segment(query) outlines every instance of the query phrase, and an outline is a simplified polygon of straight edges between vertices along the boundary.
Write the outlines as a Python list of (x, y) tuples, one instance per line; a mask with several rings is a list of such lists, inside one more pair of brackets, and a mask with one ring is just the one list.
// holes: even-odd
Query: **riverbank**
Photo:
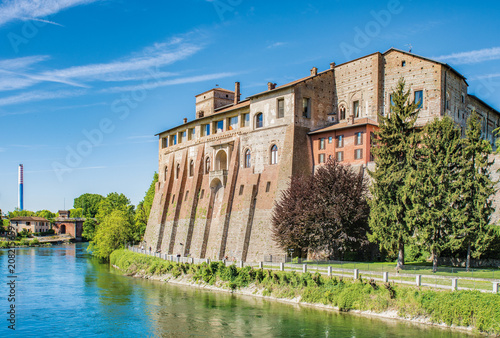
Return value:
[(226, 267), (223, 263), (215, 262), (208, 264), (195, 265), (171, 262), (155, 257), (142, 255), (125, 250), (116, 250), (110, 257), (111, 264), (130, 276), (160, 280), (171, 283), (194, 286), (208, 289), (262, 297), (288, 302), (374, 316), (442, 326), (497, 335), (500, 335), (500, 295), (487, 294), (476, 291), (439, 291), (401, 285), (378, 283), (371, 280), (356, 280), (325, 277), (319, 274), (271, 271), (247, 267), (240, 269), (233, 266)]

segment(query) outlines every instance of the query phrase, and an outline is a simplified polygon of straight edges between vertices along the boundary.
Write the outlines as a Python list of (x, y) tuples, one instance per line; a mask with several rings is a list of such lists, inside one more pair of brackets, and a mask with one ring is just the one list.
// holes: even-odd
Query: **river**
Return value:
[[(245, 336), (268, 337), (460, 337), (464, 334), (456, 331), (392, 320), (386, 320), (271, 301), (259, 298), (204, 290), (123, 276), (118, 271), (93, 259), (86, 251), (86, 244), (82, 243), (45, 248), (16, 248), (15, 267), (15, 302), (9, 302), (6, 296), (10, 293), (7, 250), (0, 250), (1, 274), (2, 278), (1, 319), (0, 337), (82, 337), (101, 336), (126, 337), (238, 337)], [(15, 331), (8, 328), (9, 304), (15, 304)]]

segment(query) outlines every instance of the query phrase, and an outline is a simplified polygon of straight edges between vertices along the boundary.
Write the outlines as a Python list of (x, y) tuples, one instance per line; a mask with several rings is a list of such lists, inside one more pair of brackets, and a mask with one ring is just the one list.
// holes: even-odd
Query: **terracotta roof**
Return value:
[(20, 216), (18, 217), (14, 217), (9, 220), (12, 221), (41, 221), (48, 222), (48, 220), (42, 217), (28, 216)]
[(250, 106), (250, 101), (248, 100), (246, 100), (239, 103), (235, 105), (234, 104), (219, 108), (220, 110), (216, 109), (214, 114), (208, 116), (213, 116), (220, 113), (224, 113), (230, 111), (245, 107)]
[(309, 133), (310, 134), (315, 134), (336, 130), (343, 129), (347, 129), (364, 125), (371, 125), (378, 126), (377, 122), (368, 118), (361, 118), (363, 119), (359, 119), (355, 120), (353, 124), (349, 124), (346, 122), (344, 122), (332, 125), (331, 126), (316, 130)]

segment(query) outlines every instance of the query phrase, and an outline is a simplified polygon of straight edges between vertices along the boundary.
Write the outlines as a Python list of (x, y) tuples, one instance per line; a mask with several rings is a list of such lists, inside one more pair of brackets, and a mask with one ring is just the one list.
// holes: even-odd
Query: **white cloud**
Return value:
[(286, 45), (288, 43), (284, 42), (277, 42), (273, 43), (267, 46), (268, 49), (274, 48)]
[(188, 77), (180, 78), (169, 80), (146, 83), (135, 85), (109, 88), (102, 91), (104, 93), (114, 93), (127, 91), (144, 90), (154, 89), (160, 87), (175, 85), (191, 83), (201, 82), (229, 77), (237, 75), (236, 73), (225, 72), (221, 73), (210, 74)]
[(66, 9), (77, 6), (89, 4), (98, 0), (5, 0), (0, 6), (0, 26), (7, 24), (9, 22), (19, 20), (27, 20), (36, 19), (55, 14)]
[(10, 71), (19, 70), (25, 70), (33, 65), (49, 59), (50, 57), (46, 55), (36, 55), (38, 56), (33, 56), (9, 59), (0, 60), (0, 70)]
[(500, 77), (500, 73), (494, 73), (490, 74), (481, 75), (468, 79), (471, 80), (476, 80), (491, 79)]
[(486, 61), (496, 60), (500, 59), (500, 47), (495, 47), (478, 50), (470, 51), (466, 52), (454, 53), (448, 55), (444, 55), (436, 57), (433, 57), (433, 59), (440, 61), (458, 65), (459, 64), (467, 64), (478, 63)]
[(15, 104), (22, 103), (52, 99), (71, 97), (80, 96), (86, 92), (82, 90), (75, 90), (71, 91), (65, 90), (59, 91), (33, 91), (11, 96), (3, 98), (0, 98), (0, 106), (12, 105)]

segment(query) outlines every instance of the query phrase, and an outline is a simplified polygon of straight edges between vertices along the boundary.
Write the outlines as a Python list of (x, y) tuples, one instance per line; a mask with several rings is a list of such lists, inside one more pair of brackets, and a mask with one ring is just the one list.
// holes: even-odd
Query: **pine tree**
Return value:
[(467, 248), (467, 271), (470, 267), (471, 256), (478, 258), (488, 247), (491, 242), (495, 237), (495, 231), (490, 224), (490, 218), (493, 211), (491, 196), (495, 193), (494, 187), (494, 183), (490, 178), (490, 168), (493, 163), (488, 160), (488, 156), (491, 152), (491, 147), (489, 143), (481, 138), (481, 127), (478, 115), (474, 110), (467, 121), (466, 137), (462, 142), (463, 151), (462, 164), (461, 162), (462, 170), (458, 186), (461, 188), (459, 205), (460, 213), (456, 220), (456, 224), (455, 233), (451, 244), (454, 249), (463, 248)]
[(433, 258), (433, 272), (437, 271), (438, 259), (440, 253), (449, 246), (454, 227), (454, 221), (460, 212), (456, 205), (460, 198), (459, 179), (461, 172), (461, 146), (460, 131), (448, 116), (441, 119), (437, 119), (426, 125), (421, 136), (420, 144), (417, 148), (417, 156), (416, 169), (410, 175), (409, 183), (412, 187), (413, 193), (411, 197), (412, 208), (409, 212), (410, 223), (416, 230), (416, 237), (421, 245), (428, 246)]
[(369, 224), (371, 229), (370, 240), (379, 242), (381, 248), (398, 253), (398, 269), (404, 265), (404, 247), (412, 238), (414, 230), (410, 225), (408, 218), (408, 211), (411, 207), (410, 194), (408, 181), (409, 175), (414, 167), (416, 145), (418, 134), (414, 127), (418, 116), (418, 104), (409, 102), (410, 91), (405, 91), (405, 84), (402, 78), (398, 84), (397, 89), (392, 95), (391, 113), (386, 117), (379, 115), (379, 130), (376, 134), (376, 145), (372, 151), (375, 157), (376, 168), (374, 172), (369, 172), (373, 179), (373, 183), (370, 190), (373, 197), (370, 202), (370, 217)]

